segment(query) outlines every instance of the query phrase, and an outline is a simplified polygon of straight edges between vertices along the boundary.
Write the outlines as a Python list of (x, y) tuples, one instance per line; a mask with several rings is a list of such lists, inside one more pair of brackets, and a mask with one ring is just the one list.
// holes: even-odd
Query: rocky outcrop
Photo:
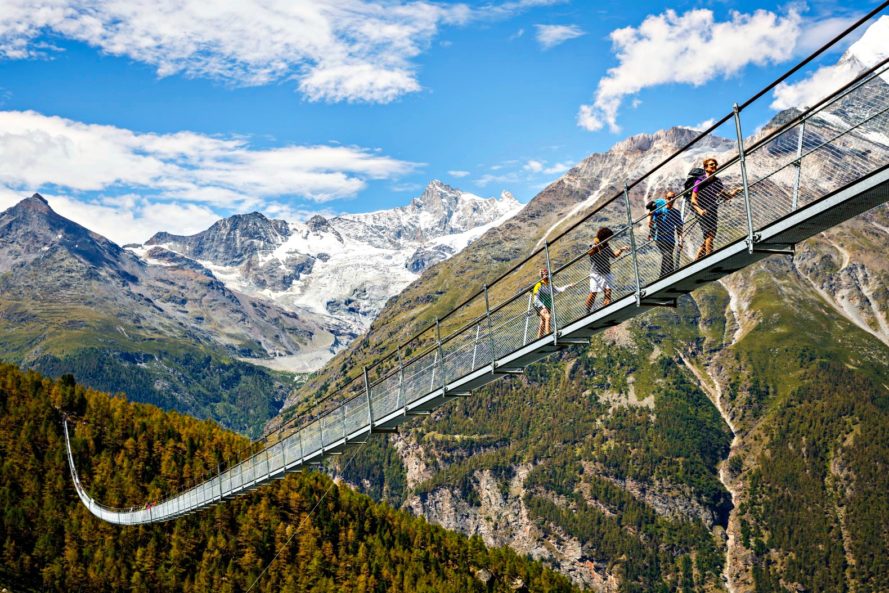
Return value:
[(455, 249), (447, 245), (437, 245), (430, 247), (422, 247), (414, 252), (405, 264), (406, 268), (413, 273), (418, 274), (428, 267), (446, 259), (455, 253)]

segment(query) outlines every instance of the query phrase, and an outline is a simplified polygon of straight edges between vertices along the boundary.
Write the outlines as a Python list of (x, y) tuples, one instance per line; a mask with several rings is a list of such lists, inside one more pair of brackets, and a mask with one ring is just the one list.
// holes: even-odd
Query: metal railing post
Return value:
[(374, 421), (370, 388), (368, 378), (367, 366), (363, 367), (363, 372), (367, 402), (368, 410), (368, 415), (369, 427), (371, 434), (373, 431), (373, 423)]
[(221, 466), (218, 462), (217, 465), (217, 474), (219, 481), (219, 487), (220, 501), (223, 501), (222, 478)]
[(741, 173), (743, 193), (747, 223), (747, 235), (748, 253), (753, 253), (755, 236), (754, 235), (752, 213), (750, 198), (743, 139), (740, 116), (740, 109), (736, 102), (733, 106), (733, 110), (736, 132)]
[[(794, 165), (796, 169), (796, 173), (794, 182), (791, 208), (791, 212), (794, 212), (798, 208), (799, 192), (801, 177), (801, 161), (806, 121), (806, 117), (801, 120), (799, 131), (796, 159)], [(803, 112), (807, 110), (807, 108), (803, 108)]]
[[(641, 306), (642, 292), (638, 261), (638, 255), (636, 243), (630, 202), (629, 197), (629, 188), (625, 182), (623, 195), (625, 204), (632, 259), (635, 282), (635, 297), (637, 306)], [(608, 248), (613, 250), (612, 245)]]
[(479, 339), (480, 333), (480, 328), (481, 324), (479, 323), (477, 327), (476, 335), (474, 341), (471, 368), (474, 371), (476, 367), (476, 358)]
[(442, 395), (446, 395), (446, 388), (447, 382), (445, 374), (444, 359), (443, 347), (442, 345), (439, 319), (436, 316), (435, 322), (437, 347), (439, 364), (440, 367)]
[(280, 442), (281, 446), (281, 452), (282, 460), (281, 458), (282, 466), (282, 476), (286, 471), (287, 467), (286, 456), (286, 447), (284, 444), (285, 438), (282, 438)]
[(493, 335), (492, 322), (490, 312), (488, 289), (487, 284), (484, 284), (484, 291), (485, 309), (488, 327), (489, 339), (491, 350), (491, 371), (494, 372), (496, 365), (496, 353)]
[(432, 366), (432, 370), (429, 389), (431, 392), (434, 388), (435, 382), (435, 377), (436, 367), (438, 363), (439, 357), (439, 353), (436, 349)]
[(297, 431), (297, 435), (299, 446), (299, 450), (300, 466), (304, 465), (305, 461), (305, 457), (304, 452), (302, 438), (302, 428)]
[(397, 352), (399, 367), (399, 387), (397, 407), (403, 409), (403, 415), (407, 416), (407, 404), (405, 396), (404, 373), (404, 363), (401, 348), (399, 345)]
[(345, 402), (340, 404), (341, 413), (342, 431), (342, 437), (345, 445), (347, 441), (346, 416), (345, 418)]
[(544, 250), (547, 272), (550, 281), (549, 287), (552, 311), (551, 310), (552, 320), (552, 326), (553, 344), (557, 346), (558, 340), (558, 326), (556, 308), (556, 300), (555, 281), (551, 271), (552, 269), (548, 246), (548, 241), (544, 241)]
[(323, 456), (325, 451), (324, 436), (324, 431), (323, 426), (324, 422), (323, 418), (325, 417), (322, 414), (317, 420), (319, 426), (320, 442), (321, 446), (320, 450)]
[(529, 294), (527, 307), (526, 311), (524, 328), (523, 335), (523, 346), (527, 344), (528, 338), (528, 333), (530, 321), (533, 296)]

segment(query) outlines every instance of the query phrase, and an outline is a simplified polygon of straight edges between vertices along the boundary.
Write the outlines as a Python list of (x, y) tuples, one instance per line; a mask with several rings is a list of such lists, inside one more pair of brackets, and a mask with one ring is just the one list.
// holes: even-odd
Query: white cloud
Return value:
[(118, 127), (80, 123), (59, 117), (45, 116), (36, 112), (0, 111), (0, 185), (16, 190), (31, 191), (50, 185), (73, 191), (130, 191), (149, 192), (165, 199), (228, 206), (252, 206), (268, 198), (299, 197), (319, 202), (354, 196), (365, 187), (368, 180), (395, 178), (414, 169), (417, 165), (377, 154), (374, 150), (351, 146), (287, 146), (264, 149), (252, 148), (245, 138), (219, 138), (188, 132), (165, 134), (138, 133)]
[(44, 56), (58, 50), (46, 44), (45, 38), (61, 37), (83, 42), (113, 56), (123, 56), (153, 66), (160, 77), (178, 74), (222, 80), (238, 85), (260, 85), (282, 80), (295, 79), (301, 92), (312, 101), (389, 102), (402, 95), (420, 90), (415, 59), (426, 50), (443, 26), (462, 26), (474, 20), (503, 18), (534, 7), (553, 4), (560, 0), (522, 0), (473, 8), (465, 4), (430, 3), (424, 0), (245, 0), (207, 3), (200, 0), (156, 0), (152, 2), (127, 2), (123, 0), (44, 0), (37, 5), (30, 0), (2, 0), (0, 7), (0, 59), (24, 59)]
[(559, 162), (548, 166), (546, 161), (536, 160), (531, 159), (527, 161), (522, 168), (533, 176), (540, 173), (550, 175), (562, 173), (570, 169), (572, 165), (567, 162)]
[(777, 110), (781, 110), (793, 107), (798, 107), (802, 108), (814, 105), (818, 101), (823, 98), (831, 91), (837, 89), (854, 78), (857, 73), (857, 69), (853, 68), (851, 64), (841, 63), (833, 66), (822, 67), (800, 82), (793, 84), (782, 83), (774, 89), (774, 99), (770, 107)]
[[(807, 20), (802, 24), (801, 33), (796, 46), (796, 53), (802, 55), (808, 55), (818, 49), (860, 19), (862, 14), (856, 14), (851, 16), (841, 17), (832, 17), (819, 20)], [(838, 46), (834, 46), (831, 51), (843, 51), (847, 45), (841, 42)]]
[(578, 112), (577, 119), (578, 126), (590, 131), (598, 131), (605, 125), (596, 113), (594, 107), (591, 105), (581, 105)]
[(515, 172), (511, 173), (503, 174), (484, 174), (473, 182), (478, 186), (483, 188), (493, 183), (513, 184), (521, 180)]
[(573, 165), (568, 162), (563, 162), (559, 163), (556, 163), (544, 169), (543, 172), (548, 175), (559, 174), (563, 173), (569, 170)]
[(0, 212), (1, 212), (13, 206), (26, 196), (4, 187), (0, 186)]
[(544, 49), (549, 49), (572, 39), (585, 35), (585, 32), (579, 27), (575, 25), (545, 25), (537, 24), (535, 26), (537, 30), (536, 39)]
[(638, 28), (628, 27), (613, 31), (610, 36), (619, 64), (613, 68), (599, 81), (593, 104), (580, 106), (577, 118), (578, 125), (590, 131), (600, 130), (606, 123), (613, 132), (618, 132), (617, 115), (624, 98), (649, 87), (671, 83), (683, 83), (699, 86), (719, 76), (728, 77), (750, 64), (761, 65), (785, 61), (792, 56), (800, 31), (800, 16), (793, 8), (784, 17), (762, 9), (749, 14), (732, 12), (730, 21), (716, 22), (712, 10), (701, 9), (689, 11), (681, 15), (672, 10), (648, 16)]
[(450, 170), (449, 172), (448, 170), (448, 175), (453, 176), (451, 177), (462, 178), (467, 176), (471, 173), (469, 171), (461, 170)]
[[(889, 36), (889, 16), (882, 16), (866, 30), (862, 36), (848, 48), (847, 54), (854, 59), (841, 61), (833, 65), (825, 66), (819, 68), (798, 82), (792, 83), (781, 83), (775, 88), (771, 108), (781, 110), (793, 107), (801, 108), (811, 106), (852, 80), (867, 67), (872, 67), (889, 56), (889, 46), (885, 41)], [(883, 78), (889, 78), (884, 73)]]
[(702, 131), (708, 129), (716, 122), (715, 118), (710, 118), (694, 125), (687, 127), (690, 129), (696, 131)]
[(221, 217), (206, 205), (188, 203), (166, 202), (158, 203), (140, 196), (128, 195), (104, 199), (97, 202), (84, 201), (69, 197), (49, 194), (44, 195), (52, 208), (61, 215), (122, 245), (130, 243), (142, 243), (155, 233), (162, 230), (176, 234), (191, 235), (206, 229)]

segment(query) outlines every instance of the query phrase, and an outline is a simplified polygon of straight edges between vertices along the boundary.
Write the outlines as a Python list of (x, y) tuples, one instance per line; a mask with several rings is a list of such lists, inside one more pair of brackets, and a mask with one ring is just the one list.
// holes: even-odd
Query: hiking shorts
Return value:
[(601, 274), (597, 272), (590, 272), (590, 293), (597, 293), (602, 292), (606, 289), (612, 289), (614, 282), (613, 274), (610, 273), (606, 274)]
[(706, 210), (704, 216), (699, 216), (703, 237), (711, 236), (715, 237), (718, 225), (718, 210)]

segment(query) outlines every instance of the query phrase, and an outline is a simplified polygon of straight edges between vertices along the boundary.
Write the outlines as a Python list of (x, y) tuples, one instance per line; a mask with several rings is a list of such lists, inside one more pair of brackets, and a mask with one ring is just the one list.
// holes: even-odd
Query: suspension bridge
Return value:
[[(681, 149), (618, 192), (463, 303), (340, 387), (324, 413), (288, 424), (269, 438), (263, 449), (198, 484), (145, 507), (125, 509), (107, 507), (93, 499), (79, 479), (66, 421), (64, 428), (70, 470), (78, 496), (94, 515), (110, 523), (132, 525), (172, 520), (247, 493), (287, 474), (318, 466), (326, 458), (365, 442), (374, 433), (389, 433), (414, 416), (427, 414), (455, 398), (463, 397), (504, 375), (520, 373), (528, 365), (572, 345), (587, 343), (592, 335), (655, 307), (674, 306), (678, 297), (774, 254), (792, 256), (795, 244), (889, 200), (889, 66), (886, 59), (837, 89), (824, 89), (826, 97), (812, 106), (787, 112), (783, 122), (745, 138), (743, 128), (762, 119), (768, 92), (811, 63), (819, 54), (853, 30), (854, 26), (743, 104), (738, 106)], [(693, 188), (680, 192), (686, 172), (726, 144), (716, 176), (724, 183), (713, 252), (696, 257), (702, 238), (686, 197)], [(644, 206), (653, 188), (667, 179), (677, 186), (675, 202), (685, 217), (684, 242), (668, 254), (673, 271), (661, 277), (662, 251), (654, 247)], [(615, 230), (608, 243), (624, 253), (612, 262), (612, 302), (586, 307), (590, 263), (587, 251), (597, 229), (606, 225)], [(542, 266), (549, 270), (552, 284), (564, 290), (555, 293), (549, 306), (552, 327), (540, 338), (528, 282)]]

